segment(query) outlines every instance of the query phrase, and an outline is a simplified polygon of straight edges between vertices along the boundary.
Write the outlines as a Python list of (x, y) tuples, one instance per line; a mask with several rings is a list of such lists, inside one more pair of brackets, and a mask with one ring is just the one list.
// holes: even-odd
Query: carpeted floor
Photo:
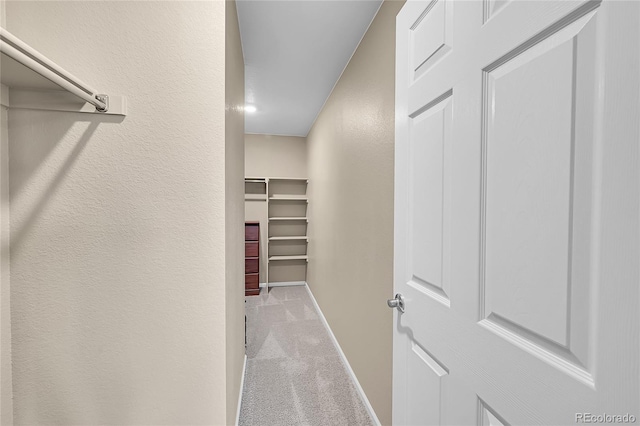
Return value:
[(273, 287), (267, 296), (264, 290), (260, 296), (246, 297), (247, 333), (247, 364), (239, 423), (244, 426), (265, 425), (374, 425), (350, 377), (347, 372), (331, 339), (316, 310), (305, 286)]

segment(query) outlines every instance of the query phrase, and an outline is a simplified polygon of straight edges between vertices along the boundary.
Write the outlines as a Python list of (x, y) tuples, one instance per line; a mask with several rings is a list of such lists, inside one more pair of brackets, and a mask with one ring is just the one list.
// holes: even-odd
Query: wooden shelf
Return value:
[(259, 284), (260, 272), (260, 222), (248, 221), (245, 224), (245, 246), (244, 250), (245, 254), (245, 296), (258, 295), (260, 292)]
[(308, 218), (306, 217), (271, 217), (270, 216), (269, 221), (308, 221)]
[(269, 257), (269, 261), (290, 260), (308, 260), (308, 256), (306, 255), (296, 255), (292, 256), (273, 256)]

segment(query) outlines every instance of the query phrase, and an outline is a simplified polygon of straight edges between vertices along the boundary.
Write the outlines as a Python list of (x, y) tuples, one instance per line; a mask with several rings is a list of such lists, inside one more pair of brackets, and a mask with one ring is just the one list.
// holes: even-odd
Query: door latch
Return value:
[(397, 293), (393, 299), (388, 299), (387, 301), (387, 305), (391, 308), (396, 308), (402, 313), (404, 313), (405, 309), (404, 298), (401, 293)]

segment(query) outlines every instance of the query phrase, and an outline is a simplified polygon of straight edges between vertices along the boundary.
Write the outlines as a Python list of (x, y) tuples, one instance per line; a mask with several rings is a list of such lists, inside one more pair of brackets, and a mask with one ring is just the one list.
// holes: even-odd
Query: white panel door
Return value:
[(640, 165), (639, 161), (640, 133), (640, 1), (592, 1), (453, 0), (409, 1), (397, 17), (396, 106), (395, 292), (404, 295), (405, 311), (394, 313), (393, 423), (411, 425), (575, 424), (609, 414), (609, 420), (640, 420)]

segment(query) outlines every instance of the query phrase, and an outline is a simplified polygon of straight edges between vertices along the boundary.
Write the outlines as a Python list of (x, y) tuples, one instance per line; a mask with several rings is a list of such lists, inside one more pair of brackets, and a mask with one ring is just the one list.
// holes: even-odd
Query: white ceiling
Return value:
[(245, 97), (247, 105), (255, 105), (256, 112), (245, 114), (245, 129), (247, 133), (279, 135), (306, 136), (335, 84), (381, 5), (380, 0), (240, 0), (237, 4), (239, 22), (245, 62)]

